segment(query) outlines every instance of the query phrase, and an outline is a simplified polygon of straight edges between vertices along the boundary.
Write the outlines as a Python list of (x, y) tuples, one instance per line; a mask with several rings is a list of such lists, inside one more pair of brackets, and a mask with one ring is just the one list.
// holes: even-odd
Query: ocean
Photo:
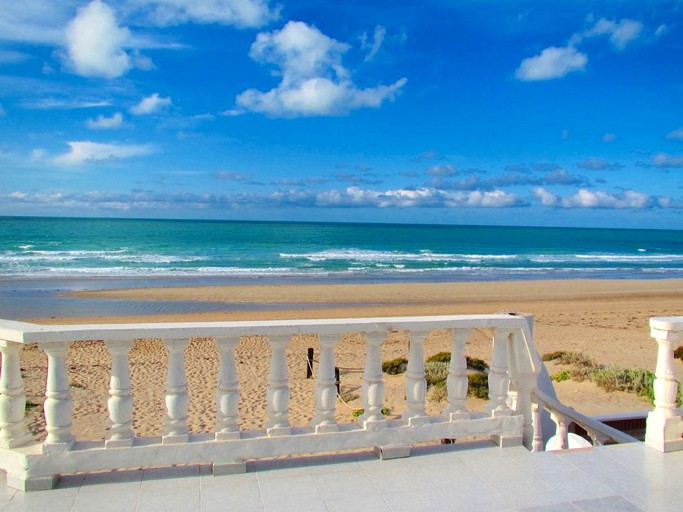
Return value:
[[(0, 217), (0, 318), (17, 317), (28, 309), (33, 313), (44, 313), (41, 301), (54, 313), (56, 296), (63, 291), (131, 286), (265, 282), (328, 282), (473, 281), (551, 279), (638, 279), (683, 278), (683, 231), (569, 228), (380, 224), (263, 222)], [(97, 312), (95, 302), (75, 301), (65, 307)], [(131, 304), (120, 304), (122, 311), (111, 311), (113, 301), (108, 301), (108, 313), (125, 314)], [(185, 311), (198, 304), (175, 304), (165, 306)], [(201, 310), (211, 309), (211, 304), (203, 304)]]

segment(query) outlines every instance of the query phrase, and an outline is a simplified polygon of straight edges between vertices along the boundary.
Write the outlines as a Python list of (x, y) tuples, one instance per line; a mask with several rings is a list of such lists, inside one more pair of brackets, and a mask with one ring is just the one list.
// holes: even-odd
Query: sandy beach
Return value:
[[(212, 312), (141, 317), (32, 319), (42, 323), (102, 323), (164, 321), (198, 321), (327, 318), (496, 313), (502, 311), (534, 314), (535, 322), (534, 340), (540, 354), (561, 350), (584, 353), (594, 358), (598, 364), (655, 369), (657, 346), (649, 334), (649, 317), (683, 315), (683, 280), (570, 280), (519, 282), (301, 285), (257, 285), (145, 288), (81, 292), (70, 295), (84, 299), (217, 301), (245, 306), (239, 311)], [(106, 435), (108, 390), (111, 360), (101, 341), (74, 343), (67, 358), (75, 413), (74, 432), (81, 439), (102, 439)], [(166, 353), (160, 340), (136, 340), (130, 355), (135, 410), (134, 425), (137, 436), (157, 435), (162, 429), (166, 363)], [(212, 339), (193, 339), (186, 352), (186, 368), (190, 398), (190, 423), (192, 432), (210, 432), (214, 427), (218, 352)], [(265, 396), (270, 352), (266, 340), (260, 337), (244, 338), (237, 350), (237, 364), (241, 395), (240, 426), (244, 429), (261, 428), (266, 418)], [(566, 404), (590, 415), (649, 409), (650, 403), (632, 394), (621, 392), (606, 393), (591, 382), (566, 381), (555, 384), (559, 398)], [(290, 419), (294, 425), (304, 425), (312, 418), (314, 380), (305, 379), (307, 346), (319, 351), (315, 337), (294, 337), (287, 350), (291, 390)], [(348, 334), (337, 347), (334, 361), (341, 369), (342, 393), (349, 405), (338, 401), (338, 421), (352, 422), (352, 407), (361, 407), (360, 390), (365, 350), (360, 335)], [(21, 358), (27, 393), (29, 429), (38, 437), (43, 436), (42, 404), (46, 374), (46, 356), (35, 347), (27, 346)], [(402, 414), (404, 376), (385, 376), (385, 403), (393, 416)], [(488, 332), (476, 330), (468, 341), (468, 355), (490, 361), (491, 338)], [(382, 358), (386, 360), (407, 354), (408, 341), (405, 335), (397, 332), (382, 345)], [(425, 343), (425, 356), (450, 349), (450, 340), (445, 332), (433, 331)], [(428, 401), (428, 411), (436, 415), (446, 404)], [(272, 310), (249, 311), (249, 304), (278, 306)], [(469, 405), (474, 411), (483, 408), (483, 401), (471, 399)], [(683, 372), (683, 363), (676, 362), (679, 373)], [(551, 363), (550, 373), (561, 368)]]

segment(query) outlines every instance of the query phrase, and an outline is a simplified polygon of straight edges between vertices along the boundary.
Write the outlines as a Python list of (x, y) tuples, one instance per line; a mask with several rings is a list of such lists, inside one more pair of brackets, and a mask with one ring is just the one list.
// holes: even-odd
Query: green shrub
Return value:
[(550, 377), (552, 381), (559, 382), (569, 380), (571, 379), (571, 371), (569, 370), (561, 370), (551, 375)]
[[(365, 411), (361, 408), (362, 409), (356, 409), (352, 412), (352, 416), (356, 418), (360, 417)], [(390, 409), (386, 407), (383, 407), (381, 411), (384, 416), (390, 415), (391, 413)]]
[(382, 371), (389, 374), (394, 375), (400, 374), (405, 372), (407, 368), (407, 359), (403, 357), (393, 359), (382, 363)]
[(476, 372), (468, 375), (468, 396), (473, 396), (477, 398), (485, 399), (488, 398), (488, 374), (481, 372)]
[(435, 362), (439, 362), (450, 363), (451, 357), (451, 353), (449, 352), (440, 352), (438, 353), (433, 355), (426, 359), (426, 363)]
[(441, 381), (433, 385), (432, 390), (428, 398), (429, 401), (437, 403), (447, 400), (447, 388), (446, 381)]
[(443, 362), (426, 362), (425, 365), (425, 377), (428, 386), (432, 386), (441, 382), (445, 382), (448, 376), (449, 363)]
[(557, 351), (555, 352), (547, 353), (542, 356), (542, 359), (544, 362), (551, 361), (562, 358), (566, 353), (565, 351)]
[(467, 367), (471, 369), (483, 372), (488, 371), (489, 367), (486, 362), (481, 359), (475, 358), (466, 357)]

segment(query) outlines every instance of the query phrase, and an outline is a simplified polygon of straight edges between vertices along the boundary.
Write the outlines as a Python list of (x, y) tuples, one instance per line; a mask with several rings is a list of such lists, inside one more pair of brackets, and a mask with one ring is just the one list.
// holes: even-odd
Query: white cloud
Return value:
[(667, 134), (666, 138), (669, 139), (679, 140), (683, 141), (683, 127), (682, 127)]
[(574, 208), (603, 209), (643, 209), (655, 206), (663, 206), (667, 204), (668, 198), (654, 198), (646, 194), (636, 191), (630, 190), (617, 194), (611, 194), (601, 191), (591, 191), (587, 189), (581, 189), (574, 194), (563, 198), (540, 187), (536, 187), (533, 191), (534, 196), (541, 201), (541, 205), (549, 207)]
[(615, 141), (618, 137), (617, 135), (612, 133), (608, 133), (608, 134), (603, 135), (602, 140), (607, 143)]
[(134, 0), (133, 3), (148, 11), (150, 19), (155, 23), (162, 26), (176, 25), (186, 23), (193, 23), (208, 24), (213, 23), (255, 28), (263, 26), (279, 17), (279, 8), (270, 8), (268, 0)]
[(112, 143), (100, 143), (88, 141), (74, 141), (69, 143), (70, 151), (53, 159), (53, 163), (63, 166), (77, 166), (84, 163), (111, 160), (116, 160), (146, 155), (151, 153), (155, 150), (153, 146), (149, 145), (124, 145)]
[(0, 40), (37, 44), (60, 45), (64, 42), (64, 32), (63, 28), (72, 14), (73, 4), (67, 1), (41, 0), (23, 0), (19, 1), (4, 1), (0, 10)]
[(576, 163), (579, 168), (591, 170), (618, 170), (624, 166), (618, 162), (611, 162), (603, 158), (597, 157), (591, 157)]
[[(257, 112), (276, 117), (320, 116), (345, 114), (352, 110), (367, 107), (379, 107), (386, 100), (392, 100), (407, 81), (404, 77), (390, 85), (380, 85), (372, 88), (360, 89), (350, 80), (350, 73), (342, 64), (342, 55), (350, 48), (347, 44), (339, 42), (325, 35), (316, 28), (301, 22), (289, 21), (283, 29), (258, 35), (250, 50), (250, 56), (258, 62), (272, 64), (279, 68), (280, 84), (266, 93), (255, 89), (247, 90), (237, 96), (236, 103), (239, 110)], [(234, 108), (229, 114), (238, 113)]]
[(528, 81), (548, 80), (562, 77), (572, 72), (583, 70), (588, 62), (587, 56), (571, 46), (565, 47), (550, 47), (546, 48), (538, 55), (524, 59), (514, 74), (519, 80)]
[(617, 22), (604, 18), (600, 18), (592, 28), (580, 34), (573, 36), (574, 40), (582, 41), (580, 39), (606, 35), (614, 47), (620, 50), (622, 50), (631, 42), (637, 39), (641, 34), (643, 30), (643, 24), (638, 21), (625, 18)]
[(106, 117), (100, 114), (96, 119), (90, 119), (86, 120), (86, 126), (91, 129), (101, 130), (112, 129), (118, 128), (122, 126), (123, 122), (123, 117), (121, 113), (117, 112), (110, 117)]
[(130, 108), (130, 112), (135, 115), (150, 115), (159, 112), (172, 104), (172, 101), (170, 97), (160, 97), (158, 93), (154, 93), (151, 95), (144, 98), (137, 104)]
[(372, 42), (369, 42), (367, 34), (363, 33), (361, 37), (361, 48), (369, 51), (363, 60), (367, 62), (372, 61), (379, 51), (383, 43), (386, 33), (386, 28), (380, 25), (375, 28)]
[(92, 77), (115, 78), (123, 75), (131, 69), (134, 64), (130, 56), (122, 49), (130, 39), (130, 32), (127, 28), (118, 26), (114, 12), (110, 7), (99, 0), (94, 0), (86, 6), (79, 9), (76, 16), (68, 25), (66, 29), (66, 41), (69, 63), (77, 74)]
[(431, 166), (430, 168), (426, 169), (425, 174), (430, 176), (451, 177), (457, 174), (457, 170), (453, 165), (449, 164), (445, 164), (441, 165)]
[(651, 163), (653, 166), (661, 168), (683, 168), (683, 156), (671, 156), (661, 153), (656, 155), (652, 158)]

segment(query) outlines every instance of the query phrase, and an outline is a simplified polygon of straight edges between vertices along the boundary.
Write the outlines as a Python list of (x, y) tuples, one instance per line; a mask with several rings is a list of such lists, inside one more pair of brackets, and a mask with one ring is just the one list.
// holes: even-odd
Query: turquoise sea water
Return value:
[(76, 219), (54, 218), (0, 218), (0, 279), (35, 278), (83, 278), (87, 277), (232, 279), (259, 278), (299, 280), (319, 279), (335, 281), (400, 280), (486, 280), (552, 278), (652, 278), (683, 277), (683, 231), (464, 226), (200, 221)]
[[(683, 231), (630, 230), (465, 226), (146, 220), (127, 220), (0, 217), (0, 318), (15, 319), (79, 316), (135, 315), (242, 309), (244, 305), (206, 302), (86, 300), (62, 297), (66, 291), (123, 287), (268, 282), (326, 282), (465, 281), (592, 278), (623, 279), (683, 278)], [(258, 309), (260, 305), (249, 305), (247, 309)]]

